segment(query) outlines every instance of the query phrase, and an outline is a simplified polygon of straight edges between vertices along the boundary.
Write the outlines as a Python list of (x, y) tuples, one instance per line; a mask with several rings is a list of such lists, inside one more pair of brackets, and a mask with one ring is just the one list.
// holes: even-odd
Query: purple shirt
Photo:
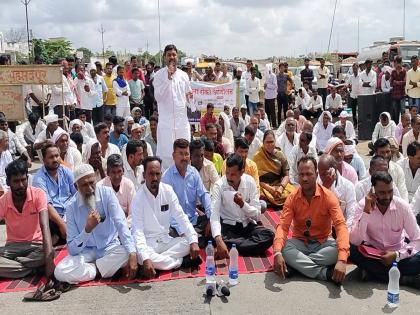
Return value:
[[(417, 253), (420, 248), (420, 229), (417, 223), (414, 215), (408, 203), (398, 197), (394, 196), (392, 201), (388, 209), (384, 215), (376, 207), (371, 210), (370, 214), (363, 212), (365, 201), (361, 200), (356, 208), (353, 224), (350, 233), (350, 242), (354, 245), (359, 245), (364, 242), (378, 249), (386, 251), (398, 251), (401, 259), (409, 257)], [(405, 243), (404, 240), (406, 235), (410, 240), (409, 244)]]

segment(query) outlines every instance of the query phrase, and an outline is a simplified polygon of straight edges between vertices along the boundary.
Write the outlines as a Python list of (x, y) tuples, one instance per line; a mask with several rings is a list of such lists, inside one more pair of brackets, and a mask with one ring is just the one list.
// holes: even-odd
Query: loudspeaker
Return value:
[(383, 112), (391, 112), (391, 108), (392, 104), (390, 93), (377, 93), (373, 95), (362, 95), (358, 96), (358, 140), (371, 140), (373, 131), (377, 122), (379, 121), (379, 115)]

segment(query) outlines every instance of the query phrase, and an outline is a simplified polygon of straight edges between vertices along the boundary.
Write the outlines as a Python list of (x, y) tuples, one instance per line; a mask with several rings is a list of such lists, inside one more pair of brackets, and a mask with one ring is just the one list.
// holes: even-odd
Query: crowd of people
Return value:
[[(200, 133), (192, 134), (187, 115), (187, 104), (192, 95), (190, 80), (231, 80), (224, 65), (209, 69), (202, 79), (189, 63), (185, 72), (177, 68), (177, 47), (168, 44), (164, 51), (165, 66), (160, 69), (149, 63), (143, 70), (135, 57), (120, 66), (115, 56), (110, 58), (103, 71), (100, 63), (87, 67), (70, 59), (56, 61), (62, 66), (64, 87), (27, 86), (29, 118), (12, 132), (4, 115), (0, 117), (0, 218), (5, 220), (7, 235), (6, 245), (0, 248), (0, 278), (20, 278), (42, 270), (53, 284), (75, 284), (92, 280), (99, 276), (107, 279), (122, 269), (122, 275), (132, 279), (138, 276), (138, 265), (142, 266), (142, 277), (153, 278), (157, 271), (201, 264), (199, 250), (213, 239), (218, 259), (228, 258), (233, 243), (242, 256), (260, 256), (273, 246), (275, 272), (284, 278), (299, 272), (307, 277), (341, 284), (345, 280), (347, 262), (353, 262), (361, 269), (363, 277), (387, 282), (388, 270), (394, 261), (398, 262), (402, 284), (420, 288), (420, 230), (418, 225), (420, 208), (420, 117), (417, 113), (420, 99), (420, 75), (417, 58), (412, 58), (412, 67), (406, 74), (398, 56), (393, 62), (394, 69), (386, 65), (377, 68), (389, 80), (397, 118), (385, 112), (381, 114), (372, 136), (372, 156), (367, 169), (357, 150), (357, 135), (354, 128), (357, 122), (357, 96), (375, 92), (377, 79), (370, 60), (365, 61), (362, 72), (356, 63), (349, 80), (351, 116), (344, 106), (336, 90), (328, 86), (329, 72), (321, 59), (316, 91), (311, 88), (311, 71), (307, 65), (302, 74), (306, 86), (298, 88), (296, 96), (287, 63), (281, 63), (270, 72), (261, 88), (257, 70), (249, 59), (245, 71), (238, 67), (232, 80), (239, 80), (241, 106), (225, 109), (216, 116), (214, 104), (208, 104), (200, 122)], [(266, 211), (281, 211), (276, 231), (264, 226), (259, 218)], [(54, 246), (67, 245), (68, 255), (54, 266)], [(382, 253), (377, 259), (363, 256), (361, 246), (372, 246)], [(33, 158), (38, 158), (43, 166), (34, 174), (28, 173)], [(407, 93), (411, 106), (407, 112), (402, 100)], [(265, 89), (265, 105), (261, 101), (260, 92)], [(71, 119), (67, 128), (66, 117)]]

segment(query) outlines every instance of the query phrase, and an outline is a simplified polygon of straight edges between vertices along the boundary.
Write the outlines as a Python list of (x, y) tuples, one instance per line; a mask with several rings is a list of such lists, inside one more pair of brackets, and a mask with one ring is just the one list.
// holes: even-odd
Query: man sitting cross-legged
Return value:
[(264, 253), (272, 244), (274, 233), (270, 230), (256, 224), (261, 212), (261, 205), (259, 201), (259, 191), (257, 190), (255, 181), (250, 175), (244, 174), (245, 170), (245, 160), (240, 156), (235, 154), (228, 157), (226, 161), (226, 173), (214, 186), (211, 193), (212, 207), (211, 224), (212, 234), (217, 246), (217, 253), (220, 258), (228, 258), (228, 248), (235, 244), (240, 254), (244, 256), (257, 256)]
[(38, 271), (40, 268), (44, 268), (46, 277), (50, 278), (54, 271), (54, 256), (48, 222), (47, 197), (41, 189), (33, 187), (28, 187), (28, 169), (25, 161), (19, 159), (10, 163), (6, 168), (7, 184), (10, 188), (0, 199), (0, 220), (5, 219), (7, 238), (5, 247), (0, 247), (0, 278), (21, 278)]
[[(346, 263), (349, 253), (349, 236), (345, 220), (337, 198), (331, 191), (317, 183), (317, 161), (312, 157), (303, 157), (298, 162), (298, 174), (300, 187), (290, 194), (283, 208), (277, 228), (274, 244), (274, 271), (284, 278), (290, 271), (290, 267), (310, 278), (332, 281), (340, 285), (346, 276)], [(293, 226), (293, 235), (291, 239), (286, 239), (292, 224)], [(335, 241), (331, 236), (333, 223), (337, 237)]]
[[(199, 251), (197, 234), (180, 205), (177, 197), (171, 186), (161, 182), (161, 160), (157, 157), (148, 157), (143, 161), (145, 185), (144, 183), (137, 192), (133, 200), (132, 207), (132, 232), (136, 243), (138, 255), (139, 263), (143, 265), (144, 276), (151, 278), (155, 276), (155, 269), (162, 270), (168, 270), (180, 267), (183, 262), (183, 258), (190, 253), (191, 260), (186, 258), (183, 263), (193, 265), (202, 262), (198, 257)], [(169, 233), (170, 221), (174, 219), (185, 236), (179, 237), (171, 237)]]
[[(162, 182), (171, 186), (176, 194), (181, 207), (187, 215), (189, 220), (193, 225), (200, 238), (199, 246), (204, 247), (206, 243), (205, 237), (210, 236), (210, 226), (211, 204), (210, 195), (204, 186), (198, 171), (194, 167), (190, 165), (190, 155), (189, 142), (184, 139), (176, 139), (173, 145), (173, 155), (174, 164), (166, 170), (162, 178)], [(183, 232), (175, 221), (171, 221), (171, 225), (180, 236)], [(197, 207), (197, 201), (201, 204)]]
[(104, 278), (112, 277), (120, 268), (124, 269), (125, 276), (131, 279), (135, 277), (137, 272), (137, 257), (135, 245), (131, 234), (128, 228), (124, 212), (118, 202), (117, 198), (111, 188), (103, 186), (97, 186), (93, 167), (87, 164), (81, 164), (74, 169), (74, 180), (78, 191), (70, 203), (66, 212), (67, 220), (67, 246), (69, 253), (56, 267), (54, 274), (57, 280), (73, 284), (93, 280), (99, 271), (100, 275)]
[[(372, 175), (372, 188), (364, 199), (359, 204), (356, 210), (355, 220), (350, 233), (350, 239), (351, 243), (350, 252), (350, 260), (363, 270), (381, 281), (387, 282), (389, 270), (395, 260), (398, 264), (398, 268), (401, 274), (400, 283), (420, 289), (420, 230), (413, 212), (408, 204), (402, 198), (394, 196), (393, 187), (393, 180), (390, 174), (383, 172), (379, 172)], [(367, 258), (359, 252), (358, 247), (361, 244), (369, 245), (383, 252), (378, 259)], [(409, 240), (409, 243), (405, 242), (406, 236)]]

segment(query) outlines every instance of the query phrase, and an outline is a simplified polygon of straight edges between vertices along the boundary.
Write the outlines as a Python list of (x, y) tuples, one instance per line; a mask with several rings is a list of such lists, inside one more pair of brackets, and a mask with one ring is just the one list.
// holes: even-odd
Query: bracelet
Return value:
[(281, 251), (278, 251), (274, 253), (273, 258), (275, 258), (277, 256), (282, 256), (282, 255)]

